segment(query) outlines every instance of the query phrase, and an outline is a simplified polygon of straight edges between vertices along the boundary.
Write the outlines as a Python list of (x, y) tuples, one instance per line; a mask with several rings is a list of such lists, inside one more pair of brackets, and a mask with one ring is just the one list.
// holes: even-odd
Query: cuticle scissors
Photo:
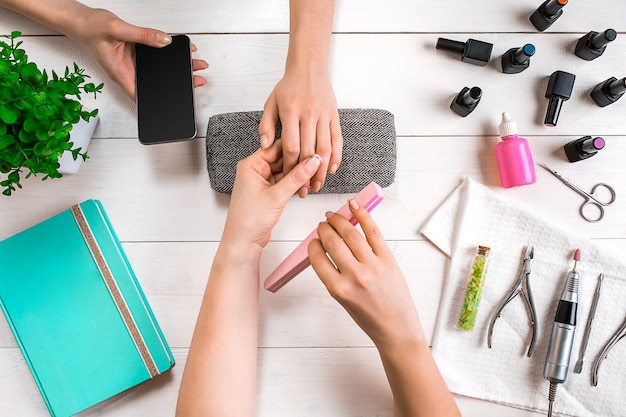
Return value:
[[(612, 204), (615, 200), (616, 194), (613, 188), (609, 185), (605, 183), (598, 183), (592, 188), (590, 193), (586, 192), (576, 184), (562, 175), (558, 172), (548, 167), (545, 163), (539, 164), (550, 172), (566, 185), (577, 193), (585, 198), (585, 202), (580, 207), (579, 211), (582, 218), (589, 222), (597, 222), (604, 217), (604, 207)], [(611, 197), (609, 201), (601, 201), (596, 195), (596, 191), (600, 188), (604, 188), (610, 193)], [(597, 218), (589, 217), (584, 213), (585, 207), (590, 205), (595, 207), (599, 210), (599, 214)]]
[(505, 306), (520, 293), (530, 316), (531, 336), (531, 341), (528, 349), (527, 356), (530, 357), (534, 351), (537, 337), (537, 317), (533, 299), (528, 279), (531, 271), (534, 255), (534, 250), (533, 246), (527, 246), (525, 252), (522, 268), (516, 282), (506, 295), (495, 311), (491, 319), (488, 330), (488, 347), (491, 348), (493, 329), (496, 321), (501, 315), (501, 313)]
[(598, 382), (598, 374), (599, 368), (604, 359), (606, 359), (608, 355), (611, 350), (621, 339), (626, 338), (626, 317), (622, 324), (609, 340), (604, 346), (594, 361), (592, 366), (591, 377), (591, 382), (593, 386), (597, 386)]

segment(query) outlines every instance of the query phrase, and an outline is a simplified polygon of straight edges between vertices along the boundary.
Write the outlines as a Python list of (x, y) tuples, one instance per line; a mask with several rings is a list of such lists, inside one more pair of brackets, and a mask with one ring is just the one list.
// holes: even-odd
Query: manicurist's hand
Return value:
[(243, 244), (254, 244), (263, 248), (268, 243), (272, 229), (277, 222), (288, 200), (317, 172), (322, 160), (317, 154), (307, 158), (294, 167), (286, 176), (282, 172), (282, 162), (283, 154), (281, 146), (282, 141), (278, 140), (266, 149), (260, 149), (250, 156), (238, 163), (236, 177), (232, 192), (229, 210), (224, 231), (223, 241), (233, 240)]
[[(435, 416), (460, 417), (460, 412), (437, 367), (426, 339), (406, 282), (393, 256), (376, 225), (367, 211), (351, 199), (349, 206), (353, 215), (361, 225), (365, 237), (347, 220), (339, 215), (328, 213), (326, 223), (321, 223), (317, 228), (319, 239), (309, 243), (309, 255), (312, 266), (333, 297), (344, 307), (354, 320), (370, 337), (378, 349), (393, 395), (395, 417), (430, 417)], [(415, 279), (427, 279), (427, 277), (415, 277)]]
[(328, 213), (327, 222), (321, 223), (318, 227), (319, 240), (314, 240), (309, 246), (309, 255), (312, 266), (333, 297), (343, 306), (356, 322), (370, 337), (377, 346), (383, 347), (391, 343), (396, 344), (408, 339), (422, 340), (423, 336), (420, 321), (404, 277), (397, 264), (380, 231), (369, 213), (354, 200), (350, 200), (349, 205), (351, 212), (360, 224), (365, 236), (347, 220), (339, 215)]
[(214, 259), (183, 375), (176, 412), (177, 417), (199, 417), (212, 416), (247, 417), (254, 415), (257, 365), (259, 278), (260, 259), (264, 247), (270, 239), (271, 232), (288, 200), (310, 179), (320, 166), (320, 158), (316, 155), (301, 162), (286, 175), (282, 176), (282, 159), (281, 142), (277, 141), (265, 150), (260, 150), (238, 163), (236, 176), (224, 232)]

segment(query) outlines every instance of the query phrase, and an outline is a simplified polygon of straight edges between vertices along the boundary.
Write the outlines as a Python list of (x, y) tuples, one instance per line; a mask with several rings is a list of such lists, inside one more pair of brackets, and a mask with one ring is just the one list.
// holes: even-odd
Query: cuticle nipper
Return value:
[(604, 346), (594, 361), (591, 372), (591, 382), (593, 386), (597, 386), (598, 382), (598, 374), (599, 368), (604, 359), (606, 359), (609, 353), (614, 346), (622, 339), (626, 338), (626, 318), (625, 318), (619, 329), (618, 329)]
[(514, 285), (506, 295), (495, 311), (491, 319), (488, 330), (488, 347), (491, 348), (493, 329), (496, 321), (501, 315), (502, 311), (508, 303), (512, 300), (520, 293), (530, 316), (531, 336), (531, 341), (528, 349), (527, 356), (530, 357), (534, 351), (536, 343), (537, 333), (537, 317), (529, 281), (534, 255), (534, 250), (533, 246), (527, 246), (525, 251), (522, 268), (518, 278)]

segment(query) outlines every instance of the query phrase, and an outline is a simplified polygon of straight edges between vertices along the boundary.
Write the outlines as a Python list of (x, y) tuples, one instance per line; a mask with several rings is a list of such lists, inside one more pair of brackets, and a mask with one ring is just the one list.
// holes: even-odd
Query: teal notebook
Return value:
[(156, 376), (174, 366), (174, 359), (163, 335), (100, 202), (95, 200), (88, 200), (5, 240), (0, 242), (0, 304), (20, 348), (52, 416), (61, 417), (73, 415), (119, 393)]

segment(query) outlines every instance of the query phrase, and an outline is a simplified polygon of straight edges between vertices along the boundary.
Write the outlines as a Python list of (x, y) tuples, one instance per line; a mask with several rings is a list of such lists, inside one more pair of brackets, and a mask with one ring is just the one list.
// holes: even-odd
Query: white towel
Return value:
[[(602, 347), (620, 326), (626, 316), (626, 261), (596, 243), (564, 231), (554, 224), (512, 203), (502, 195), (470, 179), (465, 179), (452, 193), (422, 228), (421, 233), (450, 258), (433, 343), (433, 353), (451, 391), (458, 394), (539, 412), (547, 412), (549, 383), (542, 376), (555, 310), (568, 273), (574, 265), (573, 256), (575, 249), (581, 249), (582, 258), (577, 267), (580, 277), (577, 327), (567, 380), (558, 386), (553, 414), (560, 416), (626, 416), (626, 338), (618, 343), (600, 368), (598, 387), (591, 386), (591, 366)], [(526, 245), (534, 246), (534, 261), (529, 279), (537, 313), (537, 343), (535, 351), (529, 359), (526, 355), (531, 337), (528, 314), (520, 294), (509, 303), (495, 324), (491, 350), (487, 346), (487, 330), (493, 312), (517, 279), (521, 269)], [(487, 274), (475, 329), (471, 332), (463, 332), (455, 328), (462, 303), (470, 267), (478, 245), (489, 246), (491, 250)], [(599, 273), (606, 274), (581, 374), (573, 374)]]

